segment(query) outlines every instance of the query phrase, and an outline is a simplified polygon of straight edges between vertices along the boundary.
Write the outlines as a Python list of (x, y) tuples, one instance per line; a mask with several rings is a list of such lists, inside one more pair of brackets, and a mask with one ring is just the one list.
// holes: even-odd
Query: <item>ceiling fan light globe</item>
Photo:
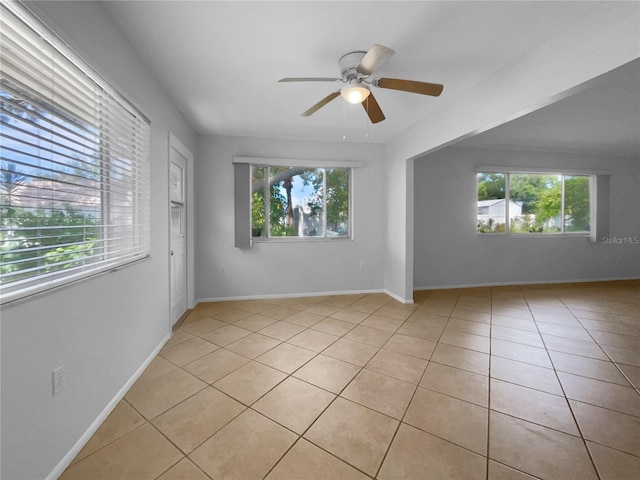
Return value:
[(358, 104), (363, 102), (367, 98), (370, 93), (369, 89), (361, 85), (347, 85), (341, 89), (341, 94), (344, 100), (351, 104)]

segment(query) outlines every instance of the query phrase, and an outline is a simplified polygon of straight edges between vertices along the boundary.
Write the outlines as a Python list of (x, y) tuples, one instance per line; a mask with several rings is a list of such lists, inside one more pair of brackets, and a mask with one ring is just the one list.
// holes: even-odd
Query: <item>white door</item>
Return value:
[(187, 309), (187, 249), (186, 202), (186, 175), (187, 161), (179, 152), (171, 147), (170, 154), (170, 170), (169, 174), (170, 190), (170, 280), (171, 312), (171, 325), (175, 324)]

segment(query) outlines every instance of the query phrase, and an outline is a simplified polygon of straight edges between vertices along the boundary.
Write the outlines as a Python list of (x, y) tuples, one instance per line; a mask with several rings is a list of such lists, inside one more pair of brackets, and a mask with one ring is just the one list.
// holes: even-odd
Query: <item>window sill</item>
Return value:
[(2, 308), (11, 307), (15, 305), (41, 297), (95, 278), (108, 274), (116, 272), (122, 269), (132, 267), (141, 263), (151, 260), (151, 254), (146, 254), (145, 256), (125, 262), (104, 266), (104, 267), (63, 277), (28, 288), (8, 293), (1, 296), (0, 301)]
[(351, 241), (354, 239), (351, 237), (304, 237), (290, 237), (268, 238), (255, 237), (251, 239), (253, 243), (262, 243), (266, 244), (273, 243), (322, 243), (345, 242)]
[(590, 236), (588, 232), (583, 233), (577, 233), (573, 234), (561, 233), (523, 233), (519, 234), (513, 233), (487, 233), (481, 234), (477, 233), (476, 236), (479, 238), (587, 238), (587, 240)]

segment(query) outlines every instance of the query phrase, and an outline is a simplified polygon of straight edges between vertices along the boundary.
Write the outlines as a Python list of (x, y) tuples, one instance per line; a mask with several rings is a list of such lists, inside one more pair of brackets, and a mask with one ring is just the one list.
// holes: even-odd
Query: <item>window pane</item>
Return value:
[(477, 187), (478, 192), (477, 201), (477, 229), (478, 233), (505, 233), (505, 174), (499, 173), (477, 173)]
[(509, 178), (510, 214), (510, 233), (561, 233), (561, 176), (545, 174), (511, 174)]
[[(269, 196), (270, 218), (270, 227), (269, 236), (275, 237), (290, 236), (295, 236), (295, 230), (293, 227), (293, 210), (289, 211), (289, 205), (287, 202), (287, 190), (284, 185), (292, 185), (291, 171), (294, 170), (286, 167), (269, 167), (269, 177), (270, 191)], [(289, 195), (292, 193), (289, 189)]]
[(267, 168), (260, 166), (252, 166), (252, 188), (251, 211), (251, 218), (252, 222), (251, 229), (253, 237), (265, 237), (267, 232), (265, 222), (266, 215), (265, 194), (265, 177)]
[(350, 184), (351, 168), (320, 168), (281, 166), (254, 166), (252, 168), (251, 196), (252, 228), (252, 237), (273, 238), (289, 237), (308, 238), (316, 237), (327, 238), (349, 238), (351, 217), (350, 212)]
[(577, 232), (583, 233), (589, 231), (590, 223), (589, 184), (589, 176), (564, 176), (564, 183), (565, 200), (564, 205), (564, 227), (566, 233)]
[(317, 169), (308, 170), (299, 176), (293, 177), (293, 197), (294, 209), (298, 209), (295, 216), (295, 227), (297, 228), (299, 236), (312, 237), (321, 237), (325, 236), (324, 218), (325, 216), (325, 189), (324, 180), (325, 174), (324, 169), (319, 168)]
[(348, 237), (350, 228), (349, 211), (349, 169), (335, 169), (326, 169), (326, 181), (327, 187), (326, 198), (327, 220), (327, 236)]
[(185, 230), (184, 219), (184, 205), (179, 203), (171, 202), (170, 212), (171, 228), (171, 237), (178, 237), (186, 234)]
[(324, 236), (324, 180), (323, 169), (308, 169), (297, 167), (278, 167), (269, 167), (271, 189), (270, 194), (270, 236), (274, 237), (291, 236), (307, 237)]

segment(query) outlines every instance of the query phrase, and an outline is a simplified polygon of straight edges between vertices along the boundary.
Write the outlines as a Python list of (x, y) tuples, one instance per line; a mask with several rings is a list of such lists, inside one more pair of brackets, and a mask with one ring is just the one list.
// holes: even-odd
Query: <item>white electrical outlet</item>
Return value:
[(64, 366), (63, 364), (58, 367), (52, 372), (52, 388), (53, 388), (52, 392), (54, 396), (60, 392), (64, 386)]
[(225, 274), (226, 272), (226, 267), (224, 266), (220, 266), (220, 273)]
[(366, 264), (365, 262), (361, 262), (360, 265), (360, 271), (365, 271), (366, 269)]

